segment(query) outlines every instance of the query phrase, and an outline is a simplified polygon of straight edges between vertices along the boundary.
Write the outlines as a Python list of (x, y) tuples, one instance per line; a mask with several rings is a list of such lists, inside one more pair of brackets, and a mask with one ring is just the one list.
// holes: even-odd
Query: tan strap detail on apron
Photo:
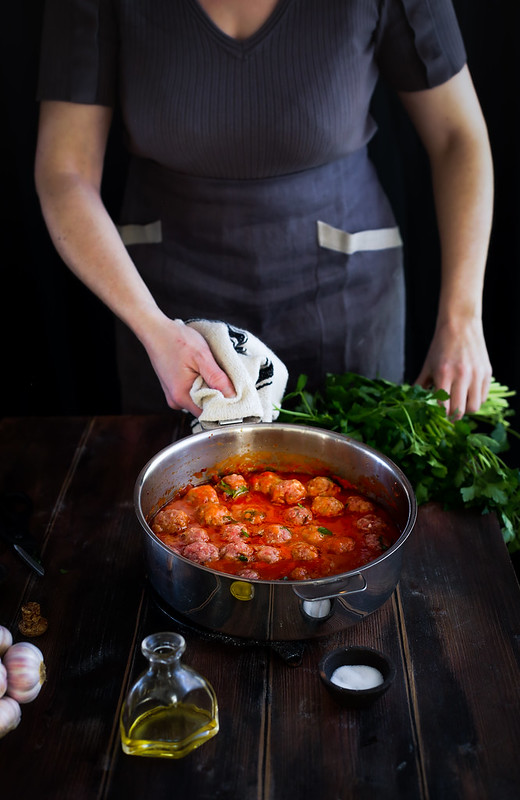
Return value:
[(319, 220), (317, 224), (318, 242), (321, 247), (350, 255), (362, 251), (375, 251), (402, 246), (402, 241), (398, 227), (386, 228), (350, 233), (333, 227)]
[(145, 225), (134, 224), (130, 224), (118, 226), (118, 231), (125, 246), (140, 244), (158, 244), (162, 242), (162, 228), (161, 221), (158, 220)]

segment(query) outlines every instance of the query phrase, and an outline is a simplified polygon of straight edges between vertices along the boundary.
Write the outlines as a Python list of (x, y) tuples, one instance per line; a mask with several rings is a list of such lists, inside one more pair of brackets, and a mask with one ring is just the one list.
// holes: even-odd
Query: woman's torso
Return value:
[(51, 0), (47, 0), (38, 97), (44, 99), (121, 106), (128, 148), (134, 154), (186, 175), (235, 179), (271, 177), (319, 166), (354, 152), (365, 145), (376, 129), (369, 113), (372, 92), (379, 75), (398, 90), (424, 89), (448, 79), (464, 65), (465, 53), (450, 0), (339, 0), (278, 0), (263, 26), (247, 39), (238, 41), (221, 31), (196, 0)]
[[(395, 241), (387, 250), (344, 252), (319, 243), (320, 222), (333, 229), (333, 235), (394, 226), (393, 216), (364, 150), (375, 128), (368, 109), (380, 69), (389, 80), (397, 80), (405, 65), (404, 89), (425, 87), (424, 36), (417, 45), (404, 7), (430, 8), (423, 0), (280, 0), (266, 22), (248, 39), (237, 41), (218, 28), (195, 0), (142, 2), (135, 0), (85, 0), (75, 9), (98, 9), (89, 20), (91, 56), (94, 40), (100, 51), (96, 62), (69, 86), (58, 90), (77, 102), (120, 103), (129, 149), (133, 156), (121, 222), (132, 227), (131, 255), (161, 307), (172, 317), (200, 316), (227, 321), (256, 333), (287, 363), (293, 381), (302, 370), (317, 384), (326, 372), (351, 370), (398, 380), (403, 370), (403, 285), (400, 253)], [(137, 352), (130, 332), (120, 329), (121, 364), (136, 403), (150, 399), (154, 378), (143, 352)], [(430, 24), (426, 43), (434, 54), (431, 80), (453, 70), (452, 57), (444, 59), (440, 73), (435, 65), (436, 38)], [(140, 227), (152, 224), (152, 242), (145, 238), (139, 241)], [(67, 13), (63, 0), (50, 0)], [(64, 24), (59, 14), (53, 23)]]
[(378, 23), (377, 4), (364, 2), (336, 3), (335, 13), (324, 13), (323, 6), (311, 0), (281, 0), (265, 24), (248, 40), (236, 41), (219, 30), (195, 0), (180, 3), (162, 2), (151, 3), (119, 2), (120, 56), (120, 100), (130, 151), (179, 173), (226, 179), (253, 179), (290, 173), (327, 163), (363, 147), (375, 130), (368, 110), (377, 75), (374, 54), (374, 39)]

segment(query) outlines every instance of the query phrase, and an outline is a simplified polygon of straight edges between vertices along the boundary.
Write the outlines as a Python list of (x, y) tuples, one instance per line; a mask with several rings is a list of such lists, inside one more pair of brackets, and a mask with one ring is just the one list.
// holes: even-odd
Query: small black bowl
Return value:
[[(357, 646), (347, 646), (337, 649), (325, 655), (321, 660), (319, 666), (319, 673), (321, 679), (329, 691), (337, 701), (343, 705), (353, 708), (366, 708), (385, 693), (395, 678), (396, 670), (392, 660), (381, 652), (372, 648)], [(332, 682), (331, 677), (336, 669), (346, 665), (365, 665), (377, 669), (383, 677), (383, 683), (371, 688), (351, 689), (342, 687)]]

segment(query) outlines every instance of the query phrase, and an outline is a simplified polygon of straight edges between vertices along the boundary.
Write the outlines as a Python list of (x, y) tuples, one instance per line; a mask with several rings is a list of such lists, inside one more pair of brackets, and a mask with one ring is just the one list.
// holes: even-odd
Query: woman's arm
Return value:
[(451, 416), (477, 410), (487, 396), (492, 372), (483, 333), (482, 318), (482, 296), (493, 209), (493, 167), (486, 126), (468, 69), (464, 69), (443, 85), (425, 91), (400, 93), (400, 97), (427, 151), (431, 165), (436, 211), (441, 244), (441, 287), (435, 332), (422, 369), (417, 379), (418, 384), (445, 389), (451, 396), (446, 408)]
[(196, 376), (200, 374), (208, 385), (221, 391), (226, 396), (234, 396), (234, 389), (229, 379), (216, 363), (204, 339), (194, 330), (168, 318), (161, 312), (130, 258), (111, 219), (102, 202), (100, 191), (106, 145), (112, 116), (111, 109), (102, 106), (46, 101), (41, 105), (35, 169), (36, 186), (45, 220), (52, 239), (64, 262), (123, 322), (129, 326), (145, 347), (163, 388), (169, 407), (184, 408), (199, 416), (201, 410), (191, 402), (189, 391)]

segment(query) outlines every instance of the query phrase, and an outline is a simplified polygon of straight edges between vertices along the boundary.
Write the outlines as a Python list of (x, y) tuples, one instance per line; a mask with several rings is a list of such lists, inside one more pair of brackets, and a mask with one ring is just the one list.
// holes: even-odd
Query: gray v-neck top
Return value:
[(222, 33), (195, 0), (47, 0), (38, 98), (121, 107), (130, 152), (179, 173), (201, 177), (248, 180), (289, 174), (329, 163), (363, 148), (376, 129), (368, 109), (379, 76), (397, 90), (412, 91), (438, 86), (456, 74), (465, 63), (465, 52), (451, 0), (281, 0), (266, 23), (249, 40), (237, 41)]

